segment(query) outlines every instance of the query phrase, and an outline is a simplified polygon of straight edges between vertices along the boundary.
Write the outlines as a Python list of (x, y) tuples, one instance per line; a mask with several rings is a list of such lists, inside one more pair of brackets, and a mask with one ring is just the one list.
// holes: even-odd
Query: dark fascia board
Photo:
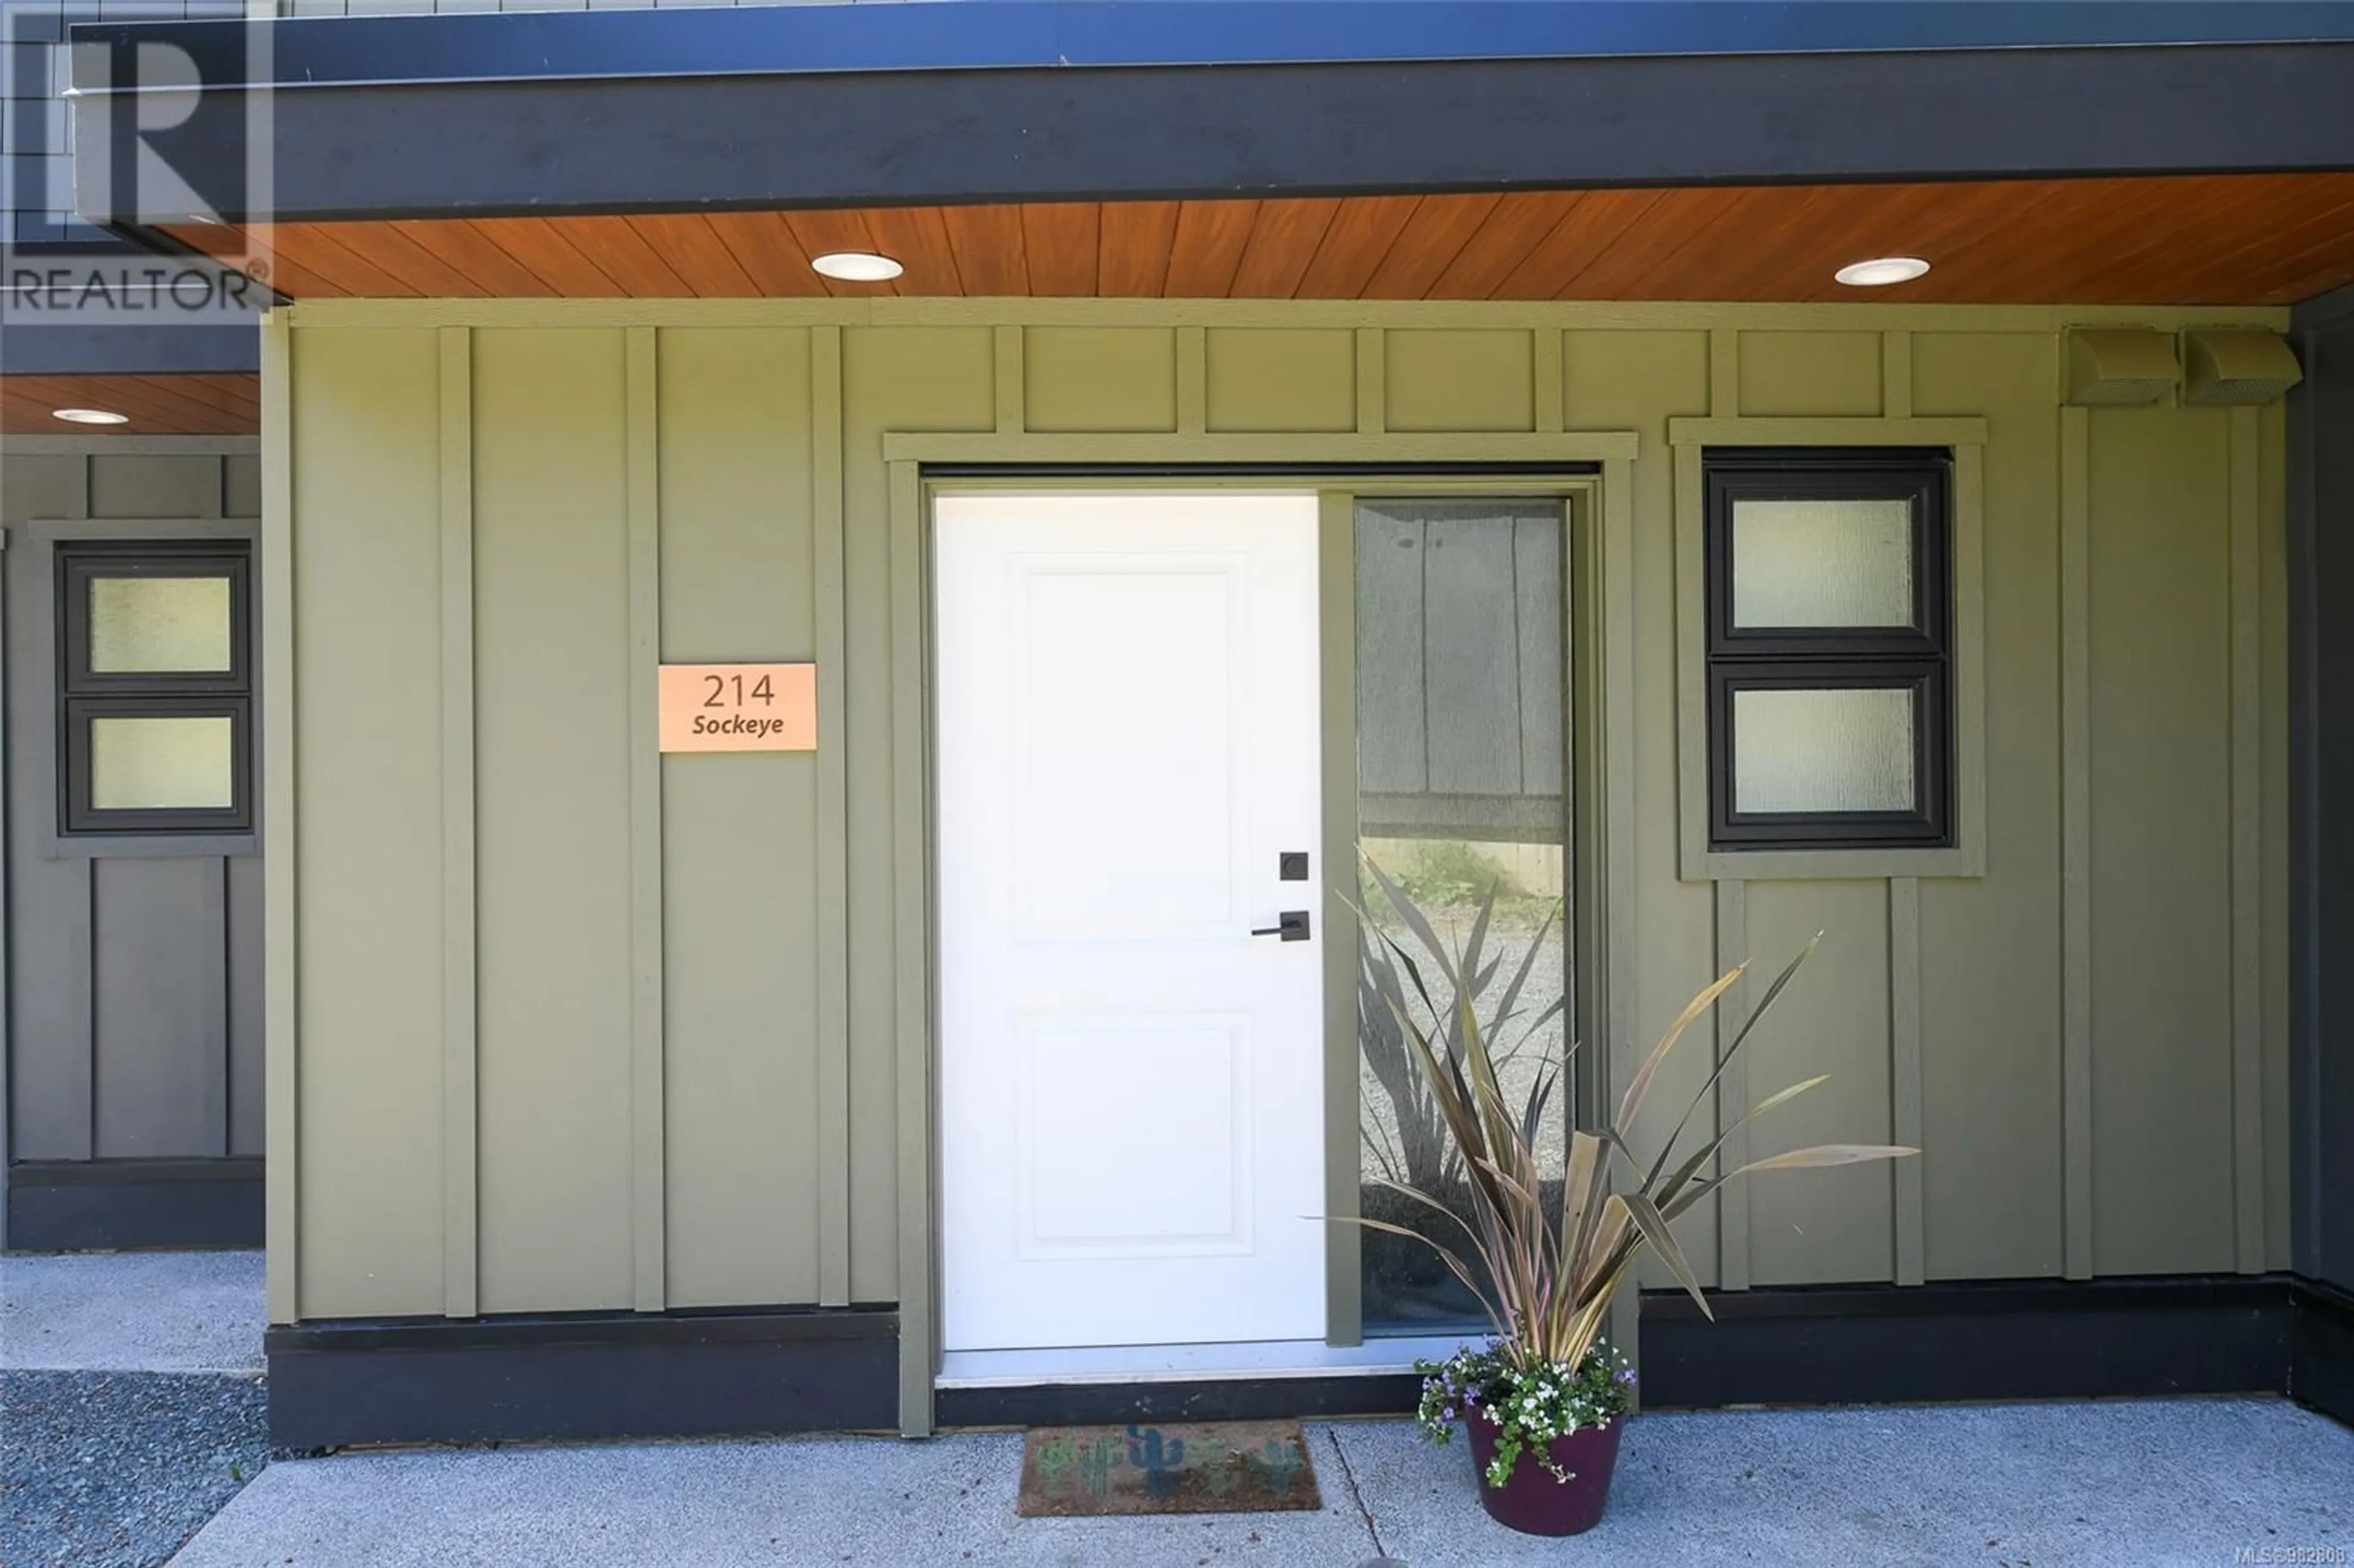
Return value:
[[(143, 138), (210, 210), (197, 214), (104, 179), (105, 115), (129, 112), (139, 95), (78, 90), (78, 183), (88, 219), (112, 227), (256, 218), (281, 221), (850, 206), (2340, 169), (2354, 167), (2354, 41), (2181, 44), (1766, 54), (1719, 53), (1229, 64), (975, 65), (957, 69), (807, 69), (758, 42), (820, 6), (712, 11), (535, 13), (76, 28), (77, 43), (174, 43), (202, 54), (263, 29), (276, 81), (335, 66), (378, 78), (258, 90), (217, 87), (176, 127)], [(247, 109), (269, 126), (273, 183), (266, 203), (245, 197)], [(588, 74), (600, 51), (635, 39), (638, 75)], [(443, 77), (389, 80), (371, 44)], [(859, 5), (862, 13), (978, 14), (993, 5)], [(551, 71), (503, 77), (527, 40)], [(1413, 7), (1373, 5), (1315, 10), (1375, 17)], [(715, 57), (711, 39), (743, 46)], [(450, 80), (453, 61), (478, 74)]]
[(2299, 303), (2292, 311), (2292, 330), (2299, 332), (2318, 328), (2354, 314), (2354, 285), (2348, 285)]
[(260, 364), (259, 318), (253, 325), (154, 325), (127, 321), (77, 321), (66, 325), (8, 325), (0, 329), (0, 375), (151, 375), (257, 373)]
[(1714, 0), (1400, 0), (1352, 4), (1316, 0), (957, 0), (952, 3), (877, 5), (830, 4), (767, 8), (288, 19), (270, 25), (271, 49), (249, 52), (243, 23), (84, 23), (71, 31), (77, 44), (141, 39), (186, 48), (207, 82), (248, 81), (301, 85), (567, 78), (1489, 59), (1541, 58), (2354, 40), (2354, 5), (2346, 0), (2195, 0), (2137, 5), (2098, 0), (1815, 0), (1733, 5)]

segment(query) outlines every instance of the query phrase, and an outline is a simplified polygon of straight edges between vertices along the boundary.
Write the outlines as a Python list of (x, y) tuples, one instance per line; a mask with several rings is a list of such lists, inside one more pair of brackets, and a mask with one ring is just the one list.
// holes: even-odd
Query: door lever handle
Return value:
[(1305, 941), (1310, 939), (1310, 917), (1308, 910), (1288, 910), (1278, 913), (1277, 925), (1269, 927), (1253, 929), (1250, 934), (1255, 937), (1275, 936), (1284, 942)]

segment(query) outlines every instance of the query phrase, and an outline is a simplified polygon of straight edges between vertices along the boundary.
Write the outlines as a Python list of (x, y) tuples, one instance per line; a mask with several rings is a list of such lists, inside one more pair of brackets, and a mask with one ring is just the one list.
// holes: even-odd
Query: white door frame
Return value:
[[(1570, 563), (1577, 726), (1577, 947), (1582, 1027), (1612, 1042), (1596, 1062), (1594, 1095), (1632, 1066), (1614, 1060), (1629, 1050), (1633, 946), (1609, 911), (1633, 906), (1631, 853), (1634, 807), (1632, 568), (1634, 432), (1492, 436), (1107, 436), (887, 432), (883, 441), (889, 477), (894, 885), (901, 1433), (928, 1436), (940, 1373), (935, 949), (938, 935), (933, 884), (931, 552), (927, 464), (956, 470), (941, 487), (1268, 489), (1283, 477), (1183, 471), (1280, 461), (1320, 493), (1326, 693), (1325, 864), (1354, 859), (1354, 726), (1334, 725), (1333, 682), (1352, 694), (1354, 624), (1352, 588), (1353, 496), (1367, 494), (1563, 494), (1574, 508)], [(1325, 886), (1328, 1047), (1345, 1021), (1349, 1033), (1327, 1057), (1328, 1213), (1353, 1214), (1356, 1191), (1354, 977), (1332, 955), (1354, 953), (1355, 924), (1339, 887)], [(1336, 1224), (1327, 1262), (1335, 1351), (1357, 1344), (1357, 1231)], [(1404, 478), (1380, 471), (1394, 463), (1447, 464), (1453, 471)], [(1635, 1327), (1631, 1301), (1612, 1323), (1614, 1340), (1632, 1348)], [(988, 465), (1019, 465), (1030, 472), (992, 482)], [(1161, 470), (1129, 478), (1102, 471), (1107, 464)], [(1336, 986), (1347, 987), (1347, 1008), (1330, 1005)], [(1094, 471), (1042, 478), (1036, 470)], [(1343, 1173), (1334, 1150), (1352, 1156)]]

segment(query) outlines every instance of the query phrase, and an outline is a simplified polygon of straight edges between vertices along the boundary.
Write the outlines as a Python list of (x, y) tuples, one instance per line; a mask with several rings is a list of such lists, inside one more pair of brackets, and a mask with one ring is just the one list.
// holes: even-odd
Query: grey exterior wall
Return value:
[(1, 575), (5, 575), (6, 1160), (10, 1162), (257, 1160), (262, 1152), (261, 861), (251, 837), (220, 841), (221, 853), (199, 842), (115, 840), (93, 851), (55, 842), (54, 746), (48, 729), (57, 660), (48, 635), (53, 583), (34, 523), (59, 524), (58, 532), (137, 537), (143, 521), (252, 518), (259, 511), (258, 459), (250, 455), (101, 453), (0, 455)]
[(2293, 670), (2296, 673), (2292, 742), (2293, 821), (2297, 834), (2293, 1045), (2294, 1265), (2303, 1274), (2354, 1289), (2354, 975), (2344, 960), (2354, 940), (2354, 291), (2343, 291), (2300, 309), (2296, 319), (2306, 380), (2290, 397), (2290, 546), (2297, 588), (2292, 605)]

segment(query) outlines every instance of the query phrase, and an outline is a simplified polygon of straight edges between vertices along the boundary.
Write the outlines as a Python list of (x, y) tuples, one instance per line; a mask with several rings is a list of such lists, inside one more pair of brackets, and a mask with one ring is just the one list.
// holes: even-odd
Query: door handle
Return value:
[(1310, 917), (1308, 910), (1289, 910), (1279, 912), (1276, 926), (1264, 928), (1256, 928), (1249, 933), (1255, 937), (1276, 935), (1283, 943), (1310, 940)]

